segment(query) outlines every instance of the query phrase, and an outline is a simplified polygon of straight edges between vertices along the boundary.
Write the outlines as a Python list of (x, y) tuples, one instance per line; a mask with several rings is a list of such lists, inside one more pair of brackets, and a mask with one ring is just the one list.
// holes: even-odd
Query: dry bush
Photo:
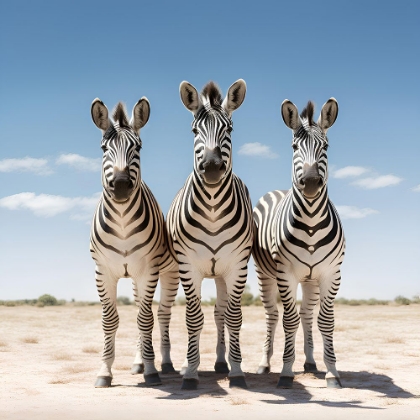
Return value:
[(32, 344), (37, 344), (39, 343), (39, 339), (38, 338), (29, 336), (30, 337), (26, 337), (21, 340), (22, 342)]
[(9, 345), (4, 341), (0, 340), (0, 347), (6, 347)]
[(233, 397), (234, 398), (230, 398), (230, 404), (233, 405), (244, 405), (248, 404), (247, 400), (243, 398)]
[(68, 361), (73, 360), (73, 356), (70, 354), (63, 352), (59, 352), (61, 353), (54, 353), (56, 354), (52, 355), (52, 359), (57, 360), (64, 360), (62, 361), (70, 360)]
[(99, 348), (95, 346), (90, 345), (82, 348), (82, 352), (87, 353), (99, 353), (100, 351), (100, 349)]
[(47, 383), (52, 384), (68, 384), (70, 381), (68, 379), (64, 378), (65, 379), (61, 378), (55, 378), (51, 380)]

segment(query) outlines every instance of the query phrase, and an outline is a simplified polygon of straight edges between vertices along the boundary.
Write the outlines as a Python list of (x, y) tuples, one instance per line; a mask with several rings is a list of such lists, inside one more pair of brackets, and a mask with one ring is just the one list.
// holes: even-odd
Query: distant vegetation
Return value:
[[(0, 300), (0, 306), (9, 306), (9, 307), (26, 305), (39, 307), (68, 305), (75, 306), (89, 306), (100, 305), (99, 301), (90, 302), (88, 301), (76, 301), (73, 298), (69, 303), (65, 300), (59, 300), (53, 296), (48, 294), (44, 294), (37, 299), (9, 300)], [(416, 295), (410, 299), (400, 295), (393, 300), (379, 300), (374, 298), (368, 299), (355, 299), (337, 298), (334, 304), (341, 305), (357, 306), (364, 305), (395, 305), (400, 306), (414, 304), (420, 304), (420, 295)], [(262, 306), (262, 302), (259, 295), (255, 296), (252, 294), (247, 284), (243, 293), (241, 302), (243, 306)], [(129, 298), (124, 296), (117, 297), (117, 305), (121, 306), (130, 305), (135, 305), (135, 302)], [(214, 306), (217, 299), (213, 297), (202, 301), (202, 306)], [(175, 300), (175, 305), (185, 305), (186, 301), (185, 296), (180, 296)], [(154, 305), (158, 304), (157, 300), (152, 302)], [(279, 294), (276, 302), (280, 302)], [(299, 300), (297, 303), (300, 304)]]

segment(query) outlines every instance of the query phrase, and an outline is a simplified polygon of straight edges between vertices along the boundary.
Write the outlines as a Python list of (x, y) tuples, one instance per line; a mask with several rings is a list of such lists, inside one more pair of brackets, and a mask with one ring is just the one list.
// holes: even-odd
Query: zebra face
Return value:
[(99, 99), (95, 99), (92, 105), (92, 118), (95, 124), (102, 130), (103, 134), (101, 145), (103, 151), (102, 180), (104, 191), (109, 198), (118, 203), (122, 203), (127, 202), (133, 193), (139, 189), (141, 181), (140, 158), (140, 151), (142, 143), (139, 136), (140, 128), (144, 126), (147, 122), (150, 114), (150, 106), (147, 98), (141, 98), (133, 108), (133, 116), (129, 123), (123, 103), (118, 103), (113, 113), (113, 121), (109, 121), (107, 108)]
[(281, 110), (283, 119), (287, 126), (293, 130), (293, 139), (292, 143), (293, 153), (292, 178), (294, 187), (298, 189), (305, 198), (310, 199), (315, 199), (320, 196), (328, 180), (327, 152), (328, 146), (327, 130), (333, 125), (337, 117), (338, 111), (338, 104), (334, 98), (330, 98), (324, 105), (317, 123), (313, 121), (314, 104), (309, 101), (307, 106), (302, 112), (300, 116), (296, 107), (293, 103), (287, 100), (283, 102)]
[(187, 82), (182, 82), (180, 86), (181, 99), (186, 108), (194, 114), (194, 120), (192, 124), (192, 130), (194, 134), (194, 172), (202, 179), (205, 184), (216, 185), (232, 172), (231, 150), (232, 114), (242, 103), (245, 97), (246, 83), (240, 78), (229, 89), (227, 95), (223, 101), (219, 88), (212, 81), (207, 84), (199, 95), (195, 87)]
[(230, 134), (232, 130), (232, 121), (220, 106), (217, 112), (214, 107), (210, 109), (204, 108), (196, 117), (192, 125), (192, 130), (194, 134), (194, 169), (202, 178), (205, 183), (210, 184), (216, 184), (220, 182), (231, 169), (231, 141)]

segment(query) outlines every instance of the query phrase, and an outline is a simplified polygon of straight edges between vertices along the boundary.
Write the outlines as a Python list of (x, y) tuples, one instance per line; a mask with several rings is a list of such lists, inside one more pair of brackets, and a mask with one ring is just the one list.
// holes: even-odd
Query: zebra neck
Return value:
[(137, 213), (142, 203), (142, 193), (141, 184), (139, 184), (139, 187), (134, 190), (130, 197), (127, 201), (123, 203), (119, 203), (111, 199), (111, 198), (104, 188), (103, 190), (102, 197), (102, 204), (103, 212), (106, 218), (112, 219), (114, 222), (122, 224), (125, 219), (130, 218)]
[(192, 175), (193, 184), (192, 197), (194, 201), (196, 197), (201, 203), (207, 203), (211, 207), (221, 202), (232, 193), (233, 177), (232, 172), (230, 169), (223, 178), (218, 184), (206, 184), (198, 172), (194, 171)]
[(327, 187), (323, 187), (319, 196), (312, 200), (305, 198), (298, 188), (297, 189), (293, 184), (291, 198), (288, 209), (289, 215), (289, 220), (292, 226), (306, 231), (311, 235), (321, 228), (322, 230), (329, 221), (329, 216), (328, 205), (329, 201)]

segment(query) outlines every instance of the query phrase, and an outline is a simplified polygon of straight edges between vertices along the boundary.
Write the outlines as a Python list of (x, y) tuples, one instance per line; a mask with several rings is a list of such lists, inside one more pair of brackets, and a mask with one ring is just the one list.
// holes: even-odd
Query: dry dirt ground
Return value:
[[(420, 419), (420, 305), (400, 306), (337, 306), (335, 342), (338, 365), (344, 388), (340, 390), (326, 389), (323, 375), (302, 374), (304, 360), (302, 330), (298, 332), (294, 390), (277, 389), (276, 385), (281, 367), (283, 333), (280, 326), (277, 331), (271, 374), (260, 377), (254, 373), (261, 357), (261, 350), (265, 334), (264, 312), (262, 307), (245, 307), (243, 328), (241, 334), (243, 365), (249, 389), (229, 389), (227, 376), (213, 373), (215, 355), (216, 333), (211, 307), (204, 307), (205, 324), (201, 337), (201, 358), (199, 391), (181, 391), (181, 375), (161, 375), (163, 386), (145, 387), (143, 375), (130, 375), (137, 335), (135, 306), (119, 306), (120, 326), (117, 339), (113, 386), (107, 389), (95, 389), (93, 385), (99, 368), (102, 343), (101, 306), (80, 307), (67, 305), (60, 307), (0, 307), (0, 419), (123, 419), (218, 419), (238, 416), (241, 420), (258, 418), (329, 419)], [(177, 306), (173, 311), (171, 330), (173, 361), (176, 369), (180, 368), (186, 353), (187, 337), (184, 319), (185, 307)], [(316, 330), (315, 339), (315, 355), (319, 368), (323, 370), (321, 336)], [(157, 366), (160, 366), (159, 335), (155, 327), (154, 336)]]

